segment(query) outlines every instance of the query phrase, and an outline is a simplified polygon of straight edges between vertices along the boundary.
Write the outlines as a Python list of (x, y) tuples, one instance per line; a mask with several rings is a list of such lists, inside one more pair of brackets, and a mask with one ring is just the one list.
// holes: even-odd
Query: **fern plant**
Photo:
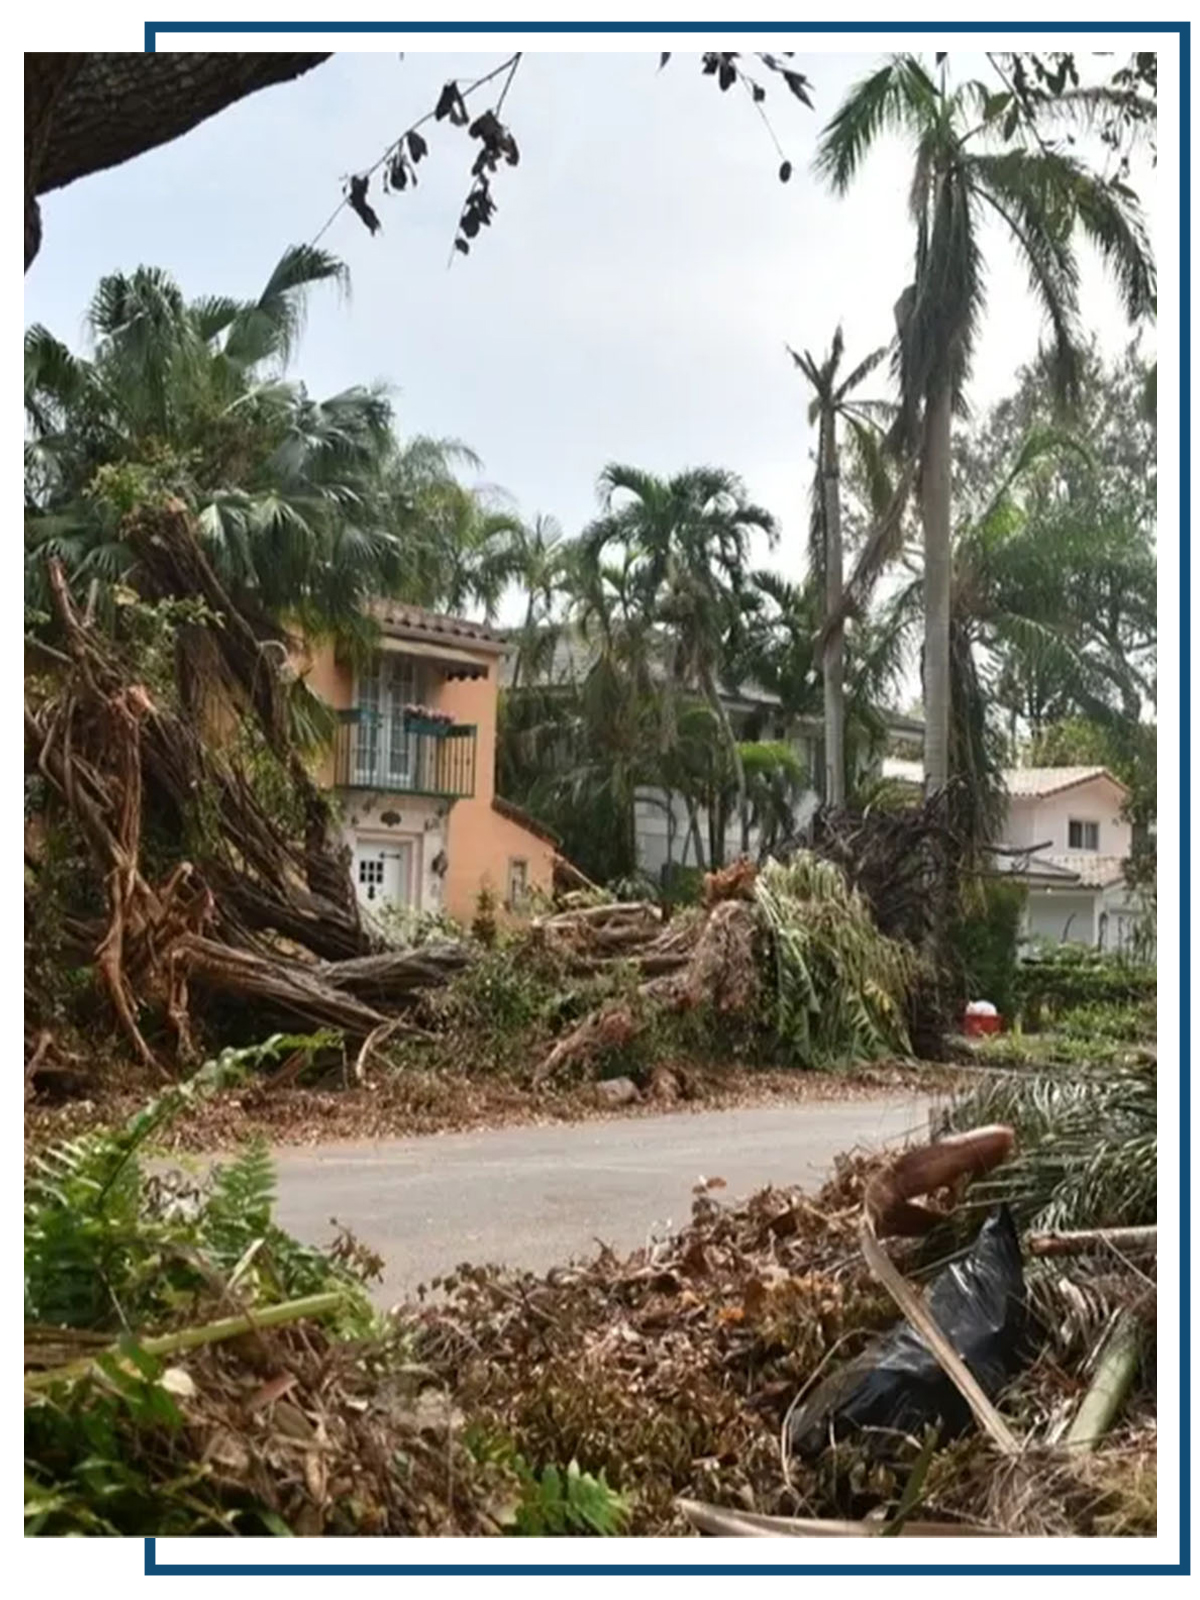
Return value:
[(540, 1475), (534, 1473), (521, 1458), (517, 1458), (523, 1493), (511, 1530), (517, 1535), (533, 1537), (592, 1536), (609, 1537), (619, 1535), (628, 1521), (631, 1509), (630, 1500), (607, 1483), (603, 1470), (597, 1475), (582, 1471), (574, 1459), (563, 1472), (552, 1464), (545, 1466)]
[(345, 1291), (344, 1330), (357, 1333), (373, 1326), (373, 1312), (358, 1280), (340, 1264), (290, 1238), (273, 1223), (274, 1180), (267, 1146), (260, 1140), (213, 1174), (206, 1185), (181, 1195), (178, 1187), (147, 1175), (141, 1162), (149, 1142), (189, 1105), (238, 1080), (249, 1067), (307, 1042), (278, 1036), (252, 1049), (226, 1052), (183, 1083), (171, 1086), (118, 1130), (102, 1130), (60, 1144), (32, 1159), (24, 1188), (25, 1321), (101, 1331), (135, 1329), (186, 1309), (216, 1284), (237, 1286), (243, 1303), (268, 1303), (337, 1287)]
[(615, 1536), (622, 1534), (632, 1514), (633, 1498), (610, 1486), (602, 1469), (597, 1476), (582, 1470), (574, 1458), (563, 1471), (551, 1462), (537, 1472), (508, 1436), (474, 1425), (465, 1433), (466, 1446), (477, 1461), (500, 1468), (516, 1482), (517, 1495), (503, 1520), (507, 1533), (524, 1537)]

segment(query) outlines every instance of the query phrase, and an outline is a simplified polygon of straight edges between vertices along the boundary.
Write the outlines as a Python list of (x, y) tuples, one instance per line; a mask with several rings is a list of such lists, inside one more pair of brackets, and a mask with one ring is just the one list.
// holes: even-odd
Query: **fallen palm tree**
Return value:
[(656, 1018), (705, 1009), (719, 1019), (740, 1018), (759, 1030), (792, 1064), (820, 1067), (908, 1054), (907, 1006), (921, 969), (914, 950), (879, 933), (867, 904), (836, 866), (801, 851), (788, 863), (769, 862), (759, 870), (744, 861), (706, 879), (705, 906), (663, 925), (653, 906), (614, 905), (559, 915), (538, 926), (550, 947), (566, 952), (575, 970), (592, 970), (618, 960), (631, 965), (645, 978), (630, 994), (605, 1003), (554, 1044), (534, 1071), (535, 1083), (565, 1071), (578, 1071), (653, 1026)]

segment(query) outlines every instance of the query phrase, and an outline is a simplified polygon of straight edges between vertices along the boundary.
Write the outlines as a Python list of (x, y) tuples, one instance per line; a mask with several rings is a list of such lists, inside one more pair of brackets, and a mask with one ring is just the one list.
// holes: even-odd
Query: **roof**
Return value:
[(1080, 886), (1086, 888), (1104, 888), (1123, 879), (1126, 857), (1075, 852), (1063, 853), (1048, 853), (1032, 858), (1030, 865), (1034, 866), (1043, 860), (1056, 868), (1074, 873)]
[(1126, 858), (1112, 855), (1100, 855), (1089, 852), (1048, 852), (995, 857), (995, 868), (1003, 874), (1048, 887), (1078, 888), (1088, 890), (1106, 888), (1123, 880)]
[(492, 809), (507, 820), (520, 827), (535, 837), (555, 847), (561, 843), (559, 836), (524, 810), (500, 796), (494, 795), (491, 802)]
[(1001, 874), (1033, 883), (1061, 884), (1065, 887), (1077, 885), (1079, 881), (1078, 874), (1072, 870), (1056, 865), (1048, 856), (1021, 854), (1017, 855), (1000, 855), (993, 858), (993, 869)]
[(1099, 778), (1105, 778), (1124, 793), (1127, 789), (1105, 766), (1063, 766), (1057, 767), (1007, 768), (1003, 775), (1005, 786), (1010, 797), (1022, 797), (1043, 798)]
[(415, 606), (391, 600), (380, 600), (372, 603), (371, 610), (385, 634), (392, 637), (428, 639), (436, 642), (465, 644), (497, 654), (505, 649), (504, 640), (497, 632), (484, 624), (457, 617), (434, 613)]

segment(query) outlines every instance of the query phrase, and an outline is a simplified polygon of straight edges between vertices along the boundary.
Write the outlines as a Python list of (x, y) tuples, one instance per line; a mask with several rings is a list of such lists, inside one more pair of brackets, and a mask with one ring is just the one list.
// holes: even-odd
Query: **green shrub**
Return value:
[(1157, 995), (1157, 968), (1138, 964), (1081, 945), (1048, 946), (1019, 964), (1015, 989), (1017, 1004), (1026, 1025), (1035, 1029), (1053, 1022), (1064, 1013), (1086, 1006), (1145, 1006), (1155, 1003)]
[(964, 1000), (989, 1000), (1004, 1018), (1011, 1018), (1015, 1013), (1020, 933), (1026, 897), (1024, 885), (989, 879), (982, 884), (973, 904), (960, 916), (953, 943), (961, 967)]
[(665, 905), (691, 907), (699, 904), (702, 898), (705, 873), (703, 868), (683, 865), (675, 861), (665, 865), (662, 872), (661, 899)]

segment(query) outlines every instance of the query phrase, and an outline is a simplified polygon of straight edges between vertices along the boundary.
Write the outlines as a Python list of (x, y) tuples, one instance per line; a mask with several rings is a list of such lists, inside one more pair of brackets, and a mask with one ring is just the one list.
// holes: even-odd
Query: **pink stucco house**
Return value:
[(1137, 911), (1125, 883), (1124, 868), (1132, 849), (1132, 826), (1123, 813), (1129, 790), (1101, 766), (1008, 769), (1004, 775), (1008, 795), (1007, 818), (1001, 843), (1009, 850), (1019, 847), (1023, 853), (1004, 858), (1011, 871), (1027, 885), (1026, 934), (1059, 942), (1075, 942), (1115, 951), (1129, 946)]
[(554, 836), (494, 793), (497, 697), (505, 643), (487, 626), (384, 600), (372, 608), (380, 627), (379, 646), (364, 666), (339, 657), (331, 646), (308, 650), (299, 667), (309, 687), (333, 708), (338, 718), (337, 736), (318, 776), (336, 795), (358, 898), (368, 912), (390, 906), (445, 912), (465, 923), (473, 917), (481, 888), (492, 891), (500, 914), (519, 912), (531, 891), (550, 891), (556, 854)]

